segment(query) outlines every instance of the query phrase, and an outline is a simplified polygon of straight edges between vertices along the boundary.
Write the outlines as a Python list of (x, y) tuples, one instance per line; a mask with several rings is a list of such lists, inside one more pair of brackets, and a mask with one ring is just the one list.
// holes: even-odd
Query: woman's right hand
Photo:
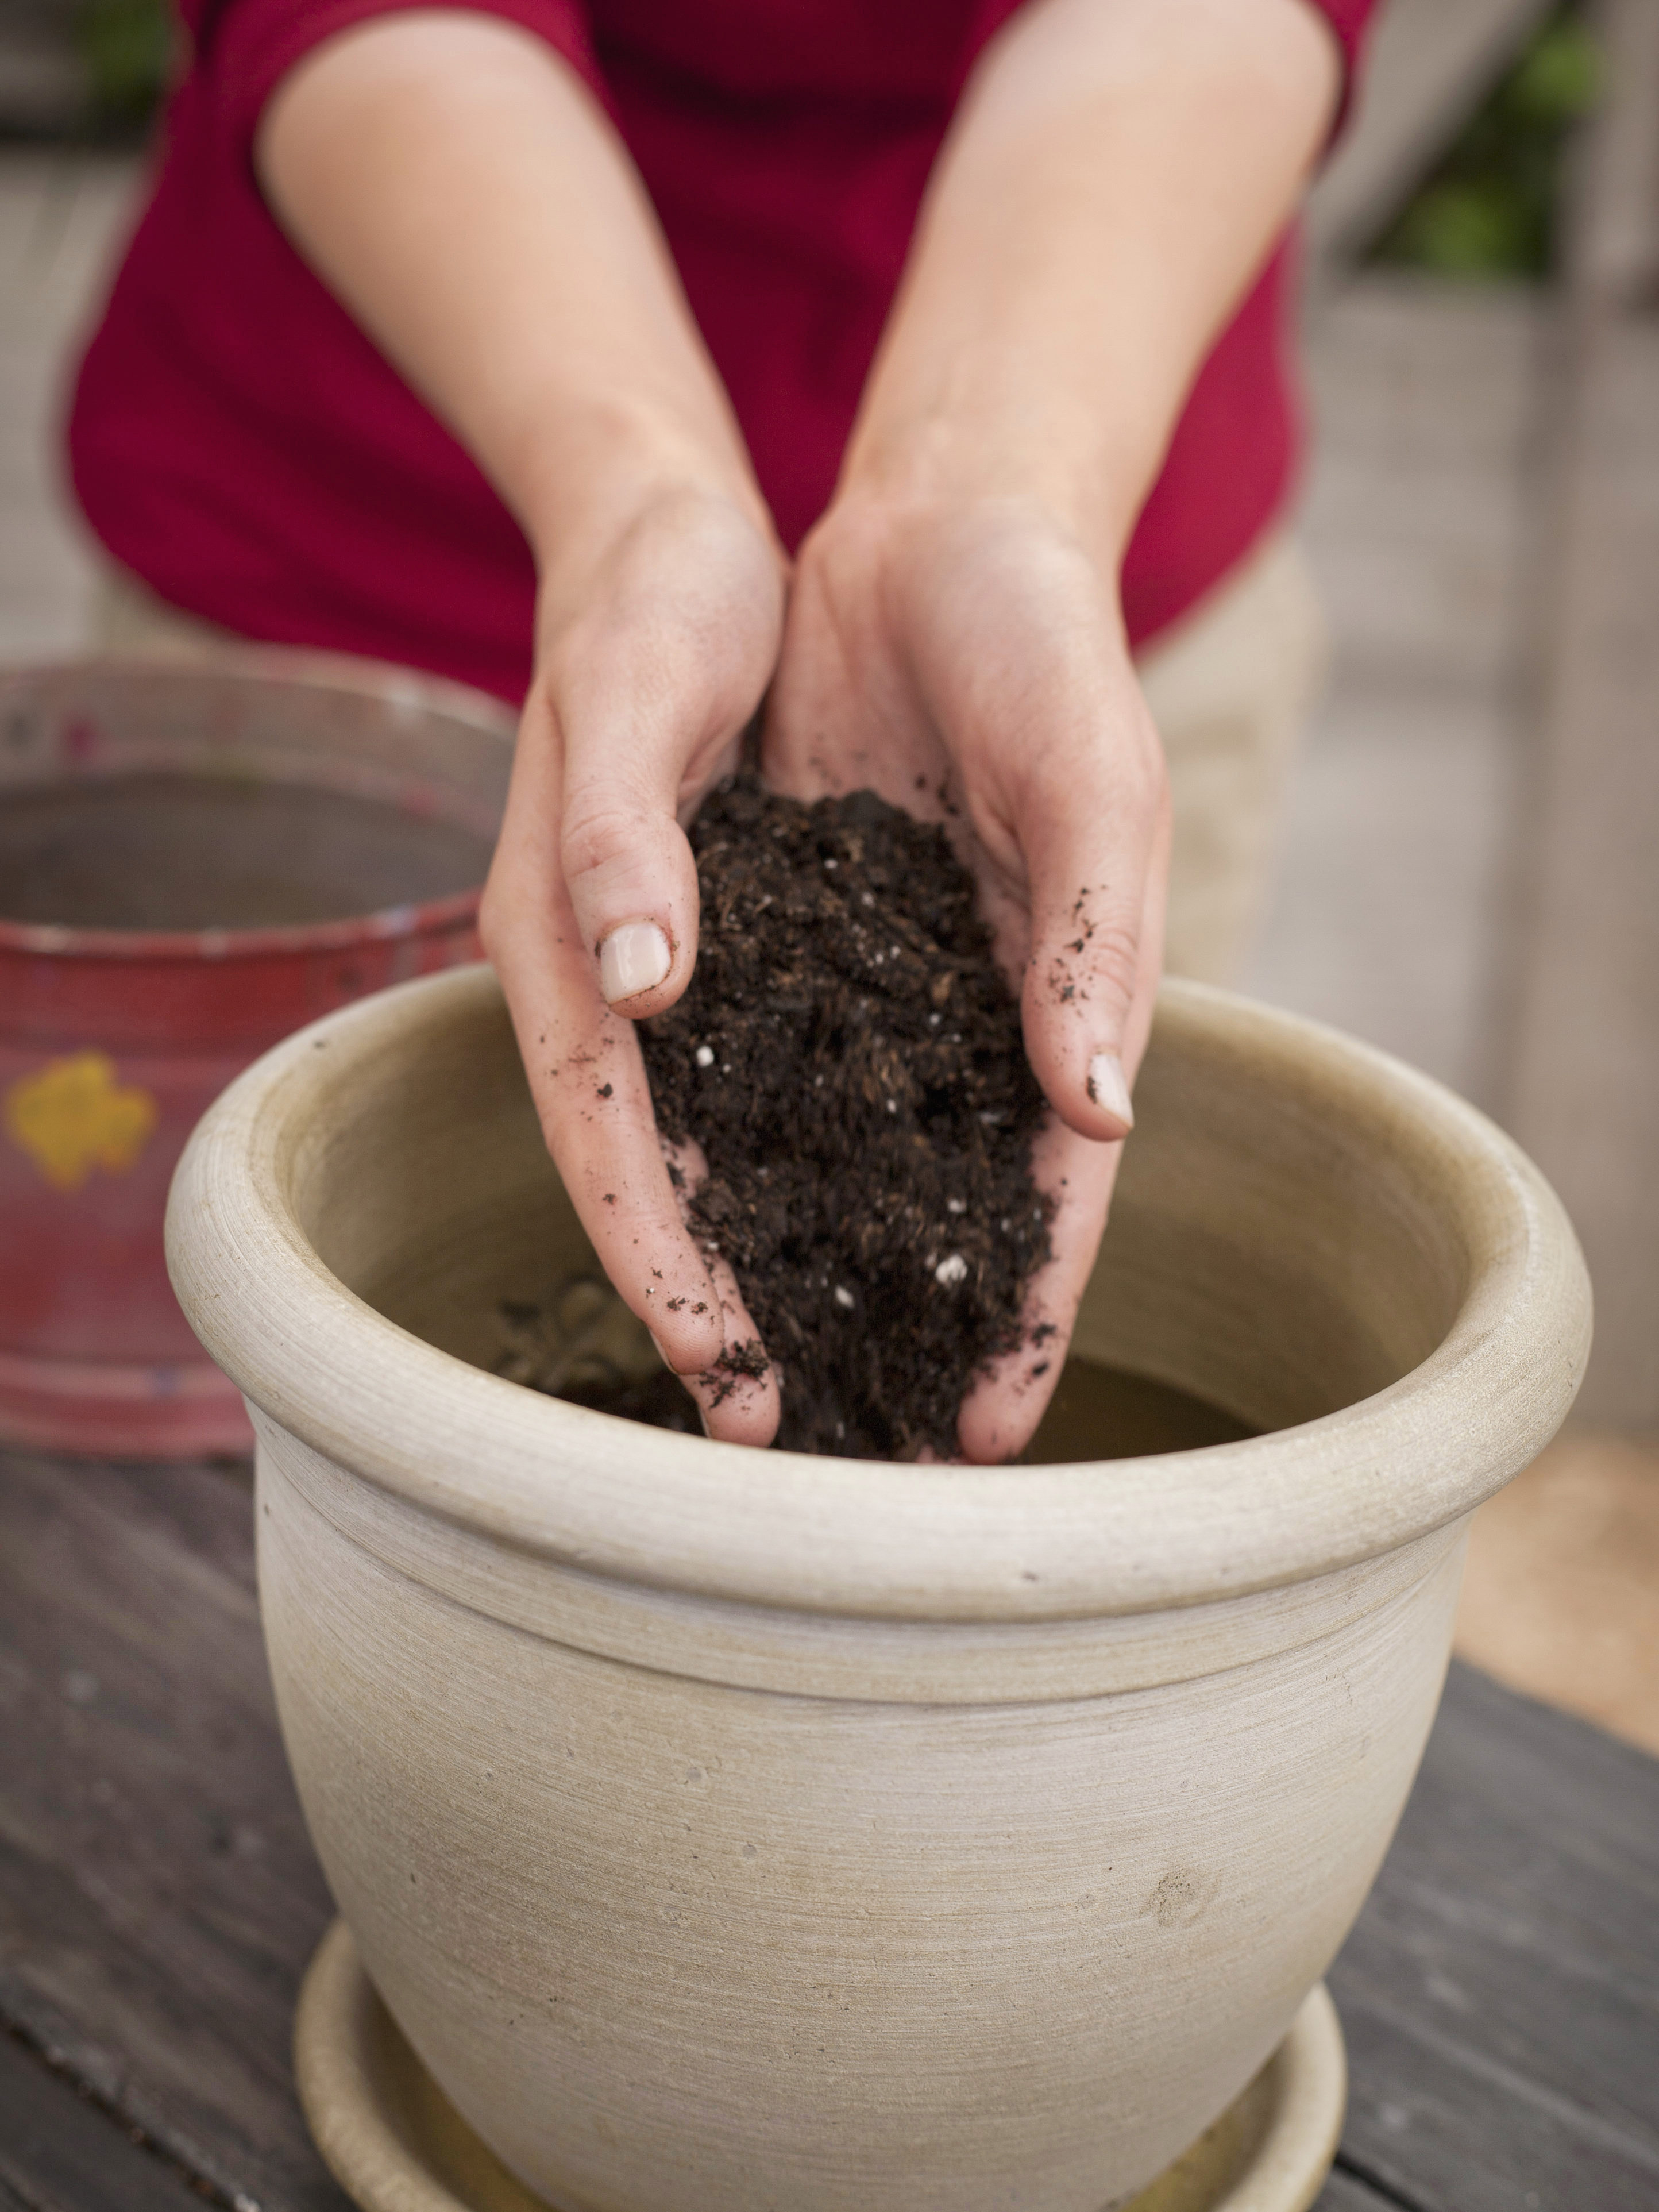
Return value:
[(684, 828), (712, 782), (730, 770), (777, 660), (785, 594), (781, 558), (760, 520), (724, 493), (668, 480), (615, 505), (601, 526), (563, 535), (563, 551), (543, 573), (537, 671), (524, 710), (507, 805), (480, 919), (484, 944), (504, 988), (548, 1146), (608, 1277), (697, 1400), (709, 1432), (734, 1442), (769, 1443), (779, 1417), (776, 1382), (736, 1376), (714, 1366), (724, 1348), (757, 1336), (729, 1269), (700, 1249), (686, 1226), (659, 1139), (634, 1021), (673, 1004), (690, 981), (698, 944), (698, 885)]
[(607, 1273), (700, 1400), (713, 1433), (768, 1443), (777, 1420), (776, 1384), (710, 1374), (725, 1345), (755, 1334), (728, 1274), (711, 1267), (683, 1224), (655, 1127), (632, 1019), (670, 1005), (690, 980), (698, 934), (696, 870), (680, 823), (727, 766), (769, 680), (780, 646), (785, 568), (730, 407), (691, 316), (644, 188), (602, 106), (566, 61), (524, 28), (486, 13), (438, 7), (378, 15), (324, 40), (290, 70), (267, 105), (255, 152), (263, 189), (295, 245), (472, 453), (524, 526), (540, 573), (536, 670), (523, 714), (506, 820), (483, 908), (483, 935), (506, 991), (549, 1146)]

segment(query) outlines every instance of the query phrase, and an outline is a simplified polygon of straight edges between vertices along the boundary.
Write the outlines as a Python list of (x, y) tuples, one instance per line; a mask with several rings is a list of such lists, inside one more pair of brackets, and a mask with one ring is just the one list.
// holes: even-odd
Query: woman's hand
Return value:
[(295, 65), (265, 111), (256, 154), (266, 195), (298, 246), (460, 437), (522, 523), (540, 574), (537, 671), (524, 712), (506, 819), (483, 907), (483, 933), (506, 991), (548, 1143), (606, 1272), (726, 1438), (765, 1443), (777, 1425), (775, 1384), (706, 1376), (726, 1344), (755, 1334), (727, 1272), (713, 1266), (684, 1229), (661, 1155), (632, 1020), (672, 1002), (690, 978), (697, 939), (696, 872), (679, 823), (726, 767), (775, 665), (781, 622), (783, 563), (726, 398), (704, 350), (637, 173), (595, 99), (562, 59), (526, 30), (484, 13), (433, 9), (375, 16), (325, 40)]
[(1066, 527), (1033, 503), (1017, 500), (898, 501), (849, 490), (803, 549), (763, 740), (763, 769), (773, 785), (806, 798), (870, 785), (914, 814), (944, 822), (977, 880), (1000, 961), (1020, 999), (1026, 1048), (1054, 1112), (1033, 1161), (1038, 1184), (1055, 1200), (1052, 1261), (1030, 1285), (1025, 1324), (1051, 1326), (1037, 1376), (1029, 1352), (1007, 1358), (978, 1382), (963, 1408), (958, 1433), (964, 1456), (981, 1462), (1011, 1457), (1030, 1439), (1052, 1392), (1097, 1245), (1131, 1114), (1129, 1086), (1146, 1043), (1160, 963), (1170, 820), (1162, 753), (1124, 644), (1112, 579)]
[(835, 503), (802, 551), (763, 757), (773, 780), (802, 793), (869, 783), (912, 811), (944, 816), (977, 877), (1001, 958), (1020, 993), (1027, 1051), (1054, 1114), (1034, 1166), (1057, 1203), (1052, 1262), (1031, 1285), (1030, 1319), (1054, 1326), (1047, 1360), (1009, 1359), (974, 1389), (958, 1424), (966, 1457), (1000, 1460), (1027, 1441), (1052, 1388), (1103, 1223), (1160, 963), (1169, 823), (1161, 752), (1130, 663), (1117, 605), (1117, 568), (1194, 370), (1286, 220), (1328, 127), (1338, 82), (1329, 30), (1301, 0), (1036, 0), (1010, 20), (981, 58), (931, 181), (904, 278), (866, 392)]
[(1170, 825), (1162, 753), (1131, 664), (1116, 599), (1118, 567), (1194, 372), (1290, 216), (1329, 125), (1339, 82), (1329, 27), (1300, 0), (1036, 0), (1012, 17), (981, 56), (935, 170), (830, 511), (802, 549), (763, 738), (763, 770), (779, 787), (804, 796), (869, 785), (912, 811), (945, 820), (977, 879), (1000, 958), (1020, 994), (1025, 1046), (1053, 1111), (1033, 1170), (1056, 1203), (1051, 1261), (1030, 1286), (1027, 1325), (1050, 1324), (1044, 1359), (1011, 1357), (975, 1385), (958, 1420), (961, 1449), (975, 1462), (1007, 1458), (1029, 1440), (1053, 1389), (1104, 1221), (1159, 971)]
[[(804, 555), (767, 742), (774, 775), (799, 791), (868, 782), (921, 811), (926, 786), (963, 836), (1022, 988), (1028, 1047), (1057, 1117), (1038, 1171), (1061, 1198), (1054, 1261), (1036, 1291), (1062, 1326), (1093, 1255), (1157, 968), (1164, 825), (1160, 766), (1114, 611), (1116, 565), (1194, 370), (1285, 218), (1326, 131), (1337, 87), (1334, 44), (1303, 0), (1031, 0), (982, 56), (938, 166), (832, 510)], [(696, 882), (677, 821), (721, 768), (768, 682), (779, 636), (781, 568), (735, 422), (696, 329), (640, 179), (596, 100), (556, 54), (505, 19), (434, 8), (370, 18), (313, 48), (271, 96), (255, 149), (261, 184), (294, 241), (476, 457), (526, 529), (542, 575), (538, 660), (484, 918), (551, 1148), (610, 1275), (681, 1373), (696, 1376), (749, 1326), (729, 1279), (714, 1279), (679, 1221), (629, 1021), (678, 995), (696, 951)], [(1006, 1374), (976, 1391), (960, 1426), (970, 1457), (1003, 1456), (1036, 1419)], [(702, 1393), (712, 1430), (763, 1443), (775, 1430), (771, 1383)]]
[(729, 1269), (701, 1251), (685, 1227), (660, 1147), (634, 1021), (673, 1002), (689, 981), (698, 943), (696, 866), (682, 829), (713, 781), (730, 770), (775, 661), (782, 611), (782, 579), (776, 550), (746, 512), (721, 496), (679, 486), (647, 490), (598, 544), (585, 533), (544, 574), (538, 669), (522, 720), (507, 808), (481, 914), (483, 940), (503, 984), (549, 1148), (609, 1278), (698, 1400), (709, 1431), (733, 1442), (769, 1443), (779, 1415), (775, 1382), (724, 1376), (714, 1369), (723, 1347), (756, 1336)]

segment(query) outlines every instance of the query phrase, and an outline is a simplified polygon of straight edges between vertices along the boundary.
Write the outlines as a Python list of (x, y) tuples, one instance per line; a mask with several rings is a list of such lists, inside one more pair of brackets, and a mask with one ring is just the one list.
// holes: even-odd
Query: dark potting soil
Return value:
[(489, 840), (461, 824), (412, 813), (359, 795), (316, 787), (157, 771), (8, 792), (0, 808), (0, 918), (17, 922), (91, 928), (177, 931), (254, 928), (332, 921), (453, 895), (482, 884), (491, 859)]
[(769, 793), (746, 774), (713, 793), (690, 830), (702, 896), (700, 950), (693, 982), (675, 1008), (641, 1026), (645, 1060), (663, 1135), (702, 1145), (710, 1172), (691, 1202), (693, 1227), (730, 1261), (782, 1382), (781, 1448), (842, 1455), (907, 1459), (923, 1448), (954, 1457), (960, 1404), (987, 1363), (1021, 1347), (1024, 1286), (1048, 1255), (1052, 1206), (1030, 1179), (1030, 1145), (1048, 1109), (1025, 1057), (1018, 1002), (995, 963), (970, 878), (942, 829), (921, 823), (868, 791), (808, 805)]

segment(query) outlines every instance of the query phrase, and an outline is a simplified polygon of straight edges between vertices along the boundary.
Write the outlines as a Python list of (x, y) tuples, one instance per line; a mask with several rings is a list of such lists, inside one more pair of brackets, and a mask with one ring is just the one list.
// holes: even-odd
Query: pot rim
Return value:
[(167, 1224), (169, 1261), (180, 1304), (210, 1352), (256, 1406), (313, 1449), (412, 1505), (489, 1539), (605, 1578), (751, 1605), (919, 1621), (1073, 1620), (1199, 1604), (1307, 1580), (1380, 1555), (1467, 1514), (1528, 1462), (1559, 1425), (1583, 1376), (1590, 1331), (1589, 1280), (1565, 1212), (1535, 1168), (1487, 1119), (1430, 1079), (1324, 1026), (1201, 984), (1165, 981), (1159, 1027), (1244, 1046), (1337, 1102), (1345, 1094), (1397, 1118), (1445, 1188), (1470, 1267), (1466, 1295), (1448, 1333), (1427, 1360), (1373, 1396), (1294, 1427), (1183, 1453), (1108, 1462), (975, 1468), (834, 1460), (678, 1437), (539, 1395), (425, 1343), (369, 1307), (324, 1265), (301, 1227), (285, 1188), (295, 1129), (319, 1083), (333, 1087), (411, 1027), (435, 1028), (500, 989), (482, 965), (403, 985), (324, 1018), (270, 1052), (226, 1090), (197, 1128), (175, 1176)]
[[(265, 692), (278, 685), (357, 696), (405, 713), (442, 713), (513, 743), (516, 719), (503, 701), (471, 687), (392, 663), (306, 648), (227, 643), (193, 659), (137, 652), (60, 655), (10, 665), (0, 671), (0, 711), (15, 695), (43, 684), (105, 678), (123, 684), (201, 678), (250, 684)], [(475, 918), (483, 892), (481, 883), (428, 900), (413, 901), (310, 923), (201, 930), (122, 929), (18, 921), (0, 915), (0, 957), (136, 963), (210, 963), (338, 952), (379, 942), (440, 933)]]

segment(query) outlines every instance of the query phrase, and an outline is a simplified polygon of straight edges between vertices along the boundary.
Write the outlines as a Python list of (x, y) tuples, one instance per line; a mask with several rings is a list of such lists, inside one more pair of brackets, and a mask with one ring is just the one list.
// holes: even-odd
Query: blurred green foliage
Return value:
[(1565, 6), (1547, 18), (1435, 171), (1376, 241), (1366, 258), (1372, 262), (1458, 276), (1541, 279), (1554, 267), (1563, 149), (1569, 132), (1595, 105), (1601, 85), (1600, 56), (1595, 40), (1573, 8)]
[(87, 75), (94, 124), (101, 129), (127, 131), (147, 121), (166, 88), (172, 59), (174, 27), (169, 0), (82, 0), (76, 21), (76, 44)]

